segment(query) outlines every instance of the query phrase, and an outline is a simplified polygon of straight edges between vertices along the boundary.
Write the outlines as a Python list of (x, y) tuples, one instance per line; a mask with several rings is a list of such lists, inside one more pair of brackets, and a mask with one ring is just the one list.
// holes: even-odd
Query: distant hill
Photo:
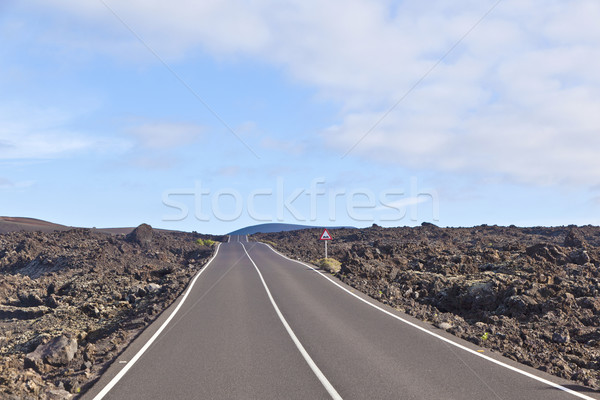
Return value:
[[(13, 217), (0, 216), (0, 234), (23, 231), (32, 232), (36, 231), (41, 232), (66, 231), (76, 227), (62, 225), (46, 221), (33, 218)], [(317, 226), (277, 223), (266, 223), (242, 228), (228, 234), (231, 235), (247, 235), (257, 233), (267, 233), (291, 231), (313, 228), (319, 228)], [(134, 227), (122, 227), (120, 228), (102, 228), (98, 229), (94, 228), (95, 231), (112, 234), (127, 234), (134, 230)], [(326, 227), (330, 229), (345, 228), (353, 228), (351, 227)], [(159, 231), (174, 232), (169, 230), (156, 229)]]
[(0, 216), (0, 233), (5, 233), (23, 231), (29, 231), (52, 232), (56, 230), (64, 231), (72, 228), (70, 227), (41, 220), (32, 218), (10, 217), (6, 217)]
[[(229, 235), (248, 235), (256, 233), (268, 233), (290, 231), (300, 230), (305, 229), (318, 228), (318, 226), (301, 225), (295, 224), (273, 223), (266, 223), (247, 227), (239, 229), (235, 231), (229, 233)], [(354, 228), (352, 227), (326, 227), (329, 229), (350, 228)]]
[[(0, 216), (0, 234), (25, 231), (28, 232), (41, 232), (66, 231), (74, 228), (74, 227), (58, 224), (33, 218), (19, 217), (12, 217)], [(127, 234), (133, 231), (134, 227), (124, 227), (120, 228), (114, 228), (94, 229), (97, 231), (112, 234)]]

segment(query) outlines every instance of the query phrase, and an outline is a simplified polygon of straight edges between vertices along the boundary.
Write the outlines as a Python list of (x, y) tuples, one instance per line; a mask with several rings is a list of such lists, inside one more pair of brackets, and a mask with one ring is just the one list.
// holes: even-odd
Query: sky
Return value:
[(246, 1), (72, 0), (3, 1), (0, 9), (0, 215), (38, 218), (71, 226), (100, 227), (136, 226), (144, 222), (160, 228), (222, 234), (250, 225), (275, 221), (320, 226), (415, 226), (427, 221), (440, 226), (511, 225), (523, 226), (600, 224), (600, 4), (597, 0), (433, 0), (429, 1), (337, 0)]

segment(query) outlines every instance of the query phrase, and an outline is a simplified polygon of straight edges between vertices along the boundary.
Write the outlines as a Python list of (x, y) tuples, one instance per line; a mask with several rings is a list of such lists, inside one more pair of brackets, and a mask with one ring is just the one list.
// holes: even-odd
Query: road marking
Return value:
[(416, 324), (394, 314), (368, 301), (357, 295), (333, 280), (324, 273), (316, 269), (312, 266), (306, 263), (292, 259), (274, 249), (269, 245), (265, 243), (260, 243), (266, 246), (278, 255), (296, 263), (303, 265), (311, 269), (352, 296), (374, 308), (398, 320), (415, 328), (436, 338), (479, 357), (487, 360), (500, 366), (555, 388), (580, 398), (588, 400), (597, 400), (593, 398), (530, 373), (512, 366), (471, 349), (426, 329)]
[(113, 379), (95, 396), (93, 400), (101, 400), (119, 381), (138, 360), (143, 354), (152, 344), (175, 316), (185, 301), (197, 280), (200, 276), (207, 268), (216, 257), (220, 247), (220, 242), (214, 255), (196, 275), (182, 297), (180, 302), (169, 316), (155, 333), (135, 355)]
[(241, 244), (246, 254), (254, 266), (260, 278), (270, 300), (277, 314), (289, 335), (313, 372), (330, 395), (332, 399), (338, 400), (342, 400), (342, 398), (315, 363), (312, 359), (291, 328), (284, 317), (271, 294), (271, 293), (260, 271), (255, 263), (248, 253), (244, 245)]

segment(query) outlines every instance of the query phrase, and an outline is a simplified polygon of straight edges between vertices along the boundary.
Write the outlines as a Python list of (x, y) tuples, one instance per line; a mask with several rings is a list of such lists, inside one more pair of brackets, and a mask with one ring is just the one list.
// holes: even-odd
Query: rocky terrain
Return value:
[(88, 229), (74, 229), (52, 233), (32, 232), (0, 233), (0, 399), (68, 399), (82, 393), (90, 386), (117, 355), (184, 290), (191, 277), (201, 268), (212, 254), (214, 249), (206, 239), (221, 240), (225, 238), (189, 233), (156, 231), (144, 224), (127, 235), (112, 235)]
[[(546, 372), (581, 383), (596, 390), (600, 389), (600, 227), (584, 227), (528, 228), (485, 226), (466, 228), (441, 228), (427, 223), (415, 228), (382, 228), (375, 225), (366, 229), (342, 229), (330, 231), (334, 239), (329, 245), (329, 255), (342, 263), (338, 277), (344, 282), (380, 301), (476, 344), (500, 353), (507, 357)], [(251, 239), (270, 243), (278, 250), (294, 258), (310, 262), (323, 257), (323, 244), (317, 240), (322, 232), (318, 228), (291, 232), (254, 234)]]

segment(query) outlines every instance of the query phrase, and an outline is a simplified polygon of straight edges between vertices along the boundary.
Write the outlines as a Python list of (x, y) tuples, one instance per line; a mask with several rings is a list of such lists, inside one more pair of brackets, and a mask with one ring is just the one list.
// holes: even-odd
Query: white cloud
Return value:
[(201, 137), (204, 128), (196, 124), (171, 122), (153, 122), (140, 125), (129, 130), (132, 135), (137, 138), (142, 146), (155, 149), (175, 148), (184, 146), (194, 142)]
[(22, 181), (14, 182), (8, 179), (0, 177), (0, 190), (7, 189), (21, 189), (30, 187), (34, 185), (36, 181)]
[[(600, 167), (595, 150), (600, 149), (600, 33), (600, 3), (596, 0), (559, 1), (555, 0), (504, 0), (381, 124), (358, 145), (352, 154), (414, 168), (495, 175), (517, 182), (540, 184), (570, 183), (581, 184), (600, 182)], [(458, 39), (468, 31), (496, 1), (458, 1), (400, 2), (363, 0), (318, 2), (314, 0), (279, 2), (273, 0), (214, 2), (139, 0), (120, 2), (106, 0), (115, 12), (164, 57), (179, 57), (198, 46), (221, 58), (241, 54), (282, 66), (294, 79), (315, 86), (323, 96), (341, 105), (340, 123), (324, 131), (323, 140), (342, 154), (357, 142)], [(53, 7), (110, 28), (118, 45), (136, 41), (122, 26), (120, 37), (114, 17), (98, 2), (84, 2), (73, 0), (46, 0), (37, 6)]]
[(94, 137), (88, 134), (78, 132), (68, 127), (74, 117), (68, 114), (55, 109), (37, 109), (33, 107), (20, 107), (0, 105), (0, 160), (9, 160), (54, 159), (79, 154), (83, 152), (121, 149), (126, 147), (126, 143), (116, 140)]
[(55, 158), (67, 154), (74, 153), (91, 148), (94, 143), (90, 140), (81, 136), (67, 132), (61, 131), (48, 131), (41, 133), (33, 133), (16, 134), (17, 137), (7, 137), (13, 133), (8, 133), (3, 129), (0, 135), (4, 137), (3, 141), (7, 144), (0, 153), (0, 159), (24, 159)]

